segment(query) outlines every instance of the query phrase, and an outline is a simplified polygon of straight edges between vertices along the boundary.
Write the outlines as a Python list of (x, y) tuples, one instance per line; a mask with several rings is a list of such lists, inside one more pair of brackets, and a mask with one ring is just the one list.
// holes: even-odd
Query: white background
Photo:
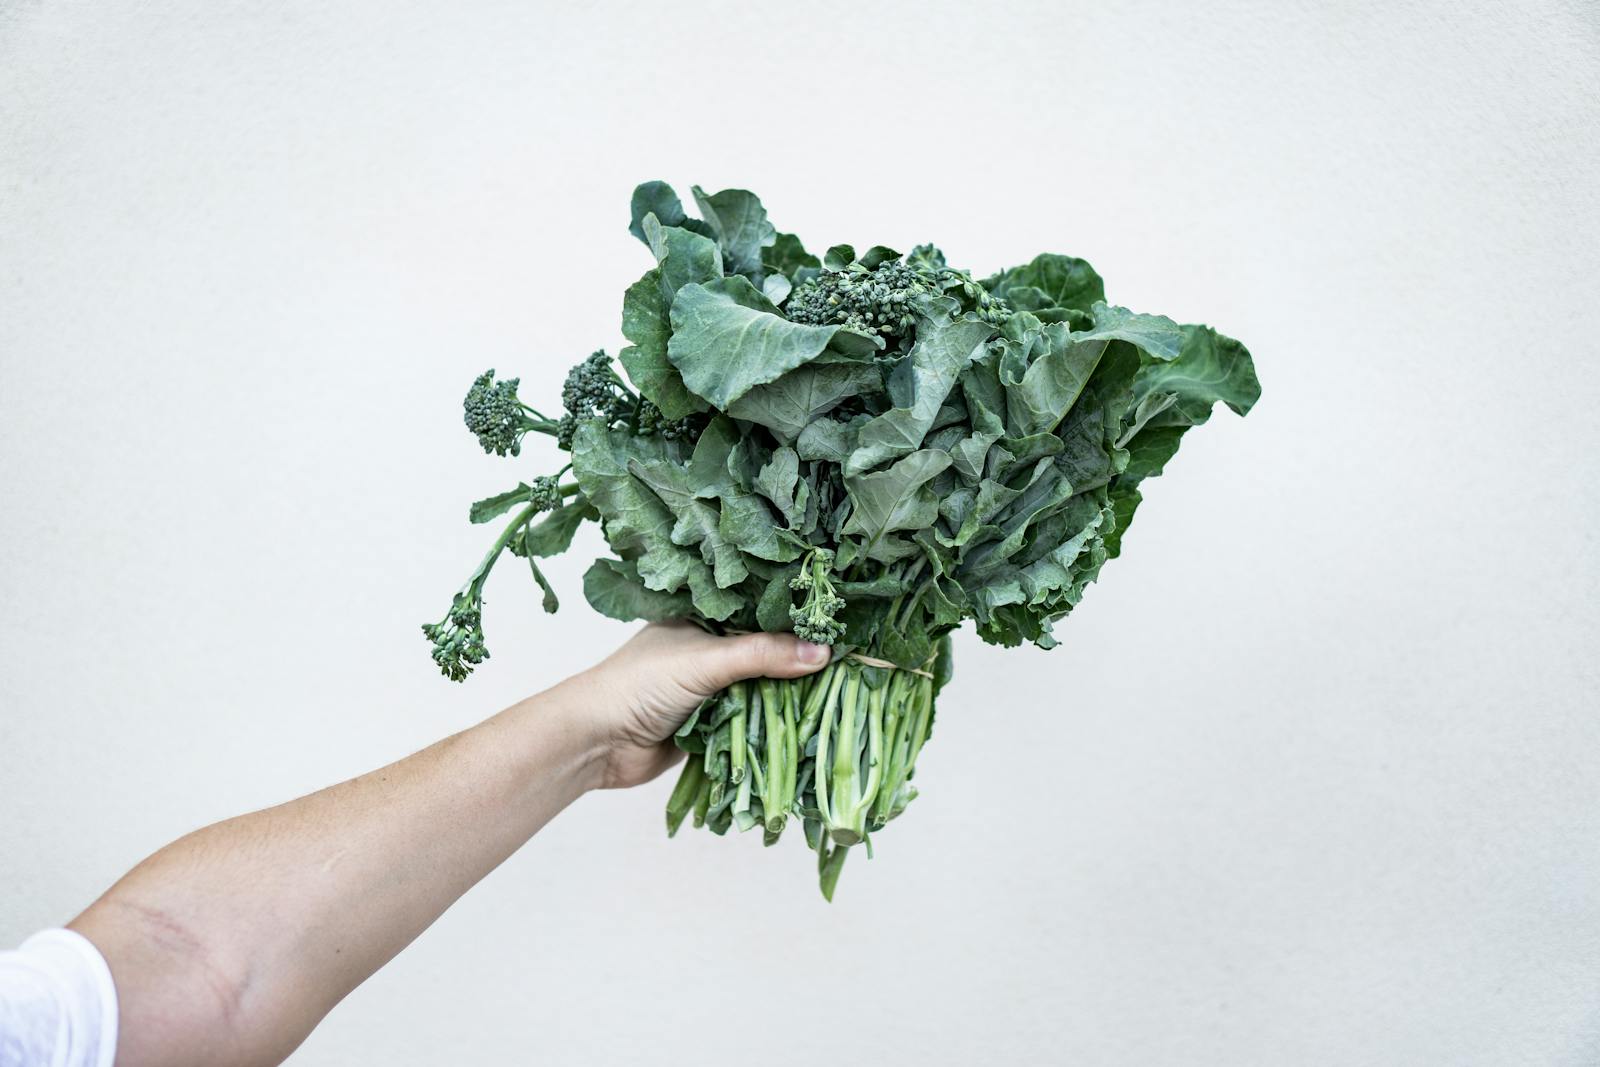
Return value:
[(1118, 303), (1218, 325), (1255, 351), (1266, 394), (1248, 421), (1220, 412), (1151, 488), (1130, 538), (1050, 652), (992, 650), (966, 635), (913, 808), (822, 904), (804, 851), (660, 830), (666, 783), (580, 801), (331, 1016), (293, 1064), (707, 1063), (1590, 1064), (1600, 1060), (1600, 500), (1600, 17), (1591, 3), (675, 4), (98, 4), (10, 1), (0, 23), (0, 944), (69, 918), (142, 855), (201, 823), (291, 797), (398, 757), (594, 660), (630, 631), (587, 610), (577, 579), (600, 545), (592, 533), (552, 570), (567, 607), (552, 621), (515, 571), (490, 587), (491, 663), (461, 688), (435, 677), (419, 632), (482, 552), (465, 505), (541, 468), (483, 456), (459, 424), (459, 394), (485, 366), (524, 375), (534, 402), (553, 401), (565, 366), (618, 337), (619, 297), (650, 261), (625, 230), (629, 190), (645, 178), (751, 188), (810, 245), (936, 242), (980, 274), (1053, 249), (1091, 258)]

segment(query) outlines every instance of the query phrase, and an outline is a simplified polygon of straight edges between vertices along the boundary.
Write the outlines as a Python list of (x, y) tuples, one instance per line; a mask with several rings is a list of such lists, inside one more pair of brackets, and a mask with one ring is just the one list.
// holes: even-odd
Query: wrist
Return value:
[(563, 767), (577, 795), (604, 787), (608, 762), (613, 743), (602, 726), (603, 717), (596, 713), (598, 704), (593, 686), (580, 674), (526, 700), (517, 708), (543, 727), (542, 736), (536, 743), (550, 746), (561, 754)]

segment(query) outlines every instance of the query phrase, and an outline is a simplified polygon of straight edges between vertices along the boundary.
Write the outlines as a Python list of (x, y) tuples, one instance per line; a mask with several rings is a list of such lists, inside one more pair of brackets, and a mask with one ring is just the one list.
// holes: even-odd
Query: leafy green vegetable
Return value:
[(688, 821), (717, 833), (760, 827), (771, 845), (793, 818), (818, 856), (819, 881), (830, 899), (846, 855), (906, 809), (917, 757), (932, 728), (936, 694), (950, 675), (949, 633), (970, 618), (986, 642), (1054, 646), (1053, 626), (1076, 606), (1107, 560), (1119, 556), (1145, 480), (1163, 472), (1188, 428), (1204, 423), (1218, 401), (1245, 415), (1261, 394), (1249, 352), (1231, 337), (1106, 303), (1104, 281), (1083, 259), (1048, 253), (979, 282), (927, 244), (909, 252), (837, 244), (818, 257), (772, 226), (759, 199), (744, 190), (693, 191), (697, 220), (668, 185), (650, 181), (634, 191), (628, 224), (656, 261), (623, 295), (621, 376), (603, 351), (578, 362), (564, 381), (562, 417), (552, 420), (520, 402), (517, 380), (480, 375), (464, 400), (465, 423), (487, 453), (518, 456), (528, 434), (544, 434), (570, 455), (566, 466), (473, 504), (471, 522), (509, 520), (442, 620), (424, 627), (441, 673), (458, 681), (489, 656), (482, 628), (482, 587), (504, 551), (526, 558), (550, 612), (558, 601), (535, 560), (566, 550), (583, 521), (597, 521), (615, 558), (598, 559), (583, 579), (585, 599), (600, 613), (621, 620), (687, 618), (714, 632), (785, 630), (835, 647), (833, 663), (805, 680), (739, 682), (686, 720), (676, 739), (691, 756), (667, 807), (669, 834)]

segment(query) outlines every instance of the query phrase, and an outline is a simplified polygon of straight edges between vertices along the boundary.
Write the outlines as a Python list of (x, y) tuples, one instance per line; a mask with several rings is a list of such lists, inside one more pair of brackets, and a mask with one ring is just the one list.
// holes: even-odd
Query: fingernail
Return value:
[(828, 646), (806, 641), (798, 641), (798, 657), (803, 663), (812, 664), (820, 664), (826, 661), (831, 655), (831, 650)]

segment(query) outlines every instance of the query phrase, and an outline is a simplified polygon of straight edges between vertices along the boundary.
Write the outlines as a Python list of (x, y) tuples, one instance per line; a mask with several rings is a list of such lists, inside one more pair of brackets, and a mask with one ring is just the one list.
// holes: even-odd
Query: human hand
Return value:
[(648, 782), (676, 762), (683, 755), (669, 740), (688, 715), (705, 699), (734, 682), (753, 677), (794, 678), (815, 672), (829, 662), (830, 649), (779, 632), (720, 637), (706, 633), (690, 623), (650, 623), (607, 659), (566, 683), (581, 688), (591, 725), (596, 729), (604, 761), (602, 788), (621, 788)]

